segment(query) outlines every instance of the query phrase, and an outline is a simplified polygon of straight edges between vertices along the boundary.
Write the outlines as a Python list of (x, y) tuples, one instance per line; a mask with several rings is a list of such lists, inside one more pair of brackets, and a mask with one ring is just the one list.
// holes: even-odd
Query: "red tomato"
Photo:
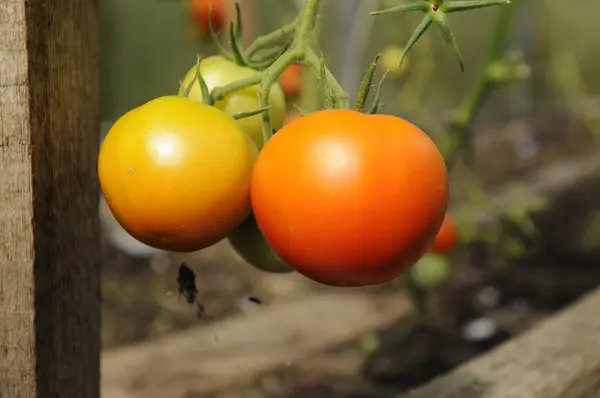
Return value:
[(214, 29), (218, 32), (224, 25), (226, 18), (226, 10), (222, 0), (189, 0), (188, 9), (195, 25), (199, 33), (202, 37), (210, 37), (210, 22), (209, 13), (210, 7), (212, 4), (212, 14)]
[(458, 241), (458, 232), (457, 227), (451, 215), (447, 214), (432, 244), (427, 251), (434, 253), (446, 254), (452, 252), (456, 245)]
[(284, 261), (300, 273), (316, 281), (333, 286), (363, 286), (383, 283), (397, 277), (421, 257), (433, 240), (444, 218), (448, 199), (448, 177), (444, 160), (432, 140), (416, 126), (405, 120), (389, 115), (367, 115), (351, 110), (322, 110), (304, 116), (280, 129), (263, 148), (256, 162), (251, 183), (251, 198), (255, 218), (267, 242)]
[(279, 78), (279, 82), (286, 96), (290, 97), (297, 96), (301, 92), (302, 78), (302, 65), (298, 64), (291, 64), (282, 74)]

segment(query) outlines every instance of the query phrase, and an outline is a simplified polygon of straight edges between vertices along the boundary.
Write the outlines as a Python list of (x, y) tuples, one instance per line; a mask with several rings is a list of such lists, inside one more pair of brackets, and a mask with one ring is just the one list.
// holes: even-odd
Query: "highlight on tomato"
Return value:
[(100, 185), (108, 206), (120, 225), (137, 240), (151, 247), (174, 252), (189, 252), (202, 249), (226, 238), (251, 212), (250, 191), (252, 169), (258, 153), (255, 145), (229, 115), (214, 107), (180, 96), (164, 96), (150, 101), (126, 113), (112, 126), (101, 147), (98, 163)]
[(260, 153), (254, 168), (251, 187), (252, 208), (258, 225), (265, 239), (283, 261), (300, 273), (316, 281), (333, 286), (364, 286), (384, 283), (400, 275), (424, 254), (438, 231), (445, 215), (448, 201), (448, 175), (442, 156), (429, 136), (409, 121), (389, 115), (368, 115), (352, 110), (337, 109), (319, 111), (302, 117), (280, 129), (268, 142)]
[(302, 65), (298, 64), (290, 64), (286, 69), (280, 76), (278, 81), (287, 97), (292, 97), (296, 96), (301, 93), (302, 83)]
[(401, 65), (400, 62), (404, 49), (400, 47), (395, 45), (391, 45), (385, 48), (379, 61), (384, 70), (389, 70), (388, 76), (391, 77), (399, 78), (405, 75), (408, 70), (410, 66), (410, 55), (406, 55)]
[[(210, 91), (217, 87), (225, 86), (238, 80), (252, 76), (258, 72), (251, 68), (239, 65), (220, 56), (212, 56), (200, 60), (200, 72)], [(255, 111), (260, 108), (259, 95), (259, 84), (241, 89), (228, 95), (223, 99), (217, 102), (215, 106), (230, 115), (247, 112)], [(284, 94), (279, 84), (274, 84), (271, 88), (269, 96), (270, 114), (272, 127), (277, 130), (282, 126), (286, 108)], [(240, 119), (236, 122), (256, 144), (259, 149), (263, 146), (262, 118), (259, 114), (249, 117)], [(191, 81), (195, 79), (197, 65), (194, 64), (182, 80), (179, 90), (179, 95), (183, 94)], [(189, 98), (202, 102), (202, 92), (199, 84), (194, 84), (189, 94)]]
[(200, 36), (206, 38), (210, 37), (210, 7), (212, 7), (212, 21), (216, 32), (220, 31), (223, 27), (226, 21), (226, 9), (223, 0), (188, 0), (188, 11), (194, 24), (196, 30)]
[(429, 248), (428, 251), (433, 253), (448, 254), (453, 251), (458, 243), (459, 238), (459, 234), (457, 226), (453, 218), (450, 214), (447, 214), (444, 219), (442, 224), (433, 242)]
[(253, 215), (251, 214), (227, 238), (234, 252), (246, 262), (256, 268), (266, 272), (277, 273), (287, 273), (295, 271), (282, 260), (266, 242), (259, 228)]

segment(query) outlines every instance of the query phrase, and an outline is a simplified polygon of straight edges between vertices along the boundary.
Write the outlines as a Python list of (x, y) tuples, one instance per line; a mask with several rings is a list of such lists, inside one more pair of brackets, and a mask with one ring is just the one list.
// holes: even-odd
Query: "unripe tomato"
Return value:
[(144, 244), (167, 251), (182, 252), (196, 251), (220, 241), (232, 232), (250, 212), (250, 184), (253, 165), (257, 155), (257, 148), (230, 116), (218, 109), (183, 97), (165, 96), (153, 100), (124, 114), (110, 129), (101, 147), (98, 163), (98, 171), (101, 187), (108, 205), (117, 220), (129, 234)]
[(257, 268), (264, 271), (274, 273), (284, 273), (293, 272), (293, 269), (286, 264), (273, 250), (266, 242), (259, 228), (253, 215), (252, 214), (243, 221), (241, 225), (237, 228), (229, 235), (228, 240), (234, 250), (244, 261)]
[(427, 253), (416, 262), (410, 270), (410, 276), (416, 284), (423, 288), (428, 289), (434, 288), (440, 286), (448, 280), (451, 274), (451, 268), (449, 259), (445, 256), (432, 253)]
[(337, 286), (362, 286), (383, 283), (396, 277), (420, 258), (432, 241), (440, 227), (446, 211), (448, 198), (448, 177), (444, 160), (432, 140), (416, 126), (403, 119), (388, 115), (367, 115), (351, 110), (321, 110), (305, 116), (281, 128), (262, 150), (255, 165), (251, 189), (253, 211), (258, 224), (267, 242), (284, 261), (301, 274), (322, 283)]
[(188, 10), (196, 28), (201, 37), (210, 37), (210, 15), (209, 10), (212, 5), (212, 13), (213, 25), (216, 31), (220, 31), (225, 23), (226, 17), (226, 10), (221, 0), (188, 0)]
[(444, 219), (442, 224), (432, 244), (429, 248), (428, 251), (435, 253), (446, 254), (452, 252), (456, 246), (458, 241), (458, 230), (453, 218), (450, 214), (447, 214)]
[(380, 60), (383, 70), (389, 70), (389, 77), (402, 77), (407, 71), (410, 66), (410, 55), (406, 55), (401, 65), (399, 63), (401, 59), (403, 52), (403, 48), (393, 45), (385, 48), (383, 52)]
[(290, 64), (287, 68), (279, 77), (279, 82), (286, 96), (290, 97), (297, 96), (301, 92), (302, 80), (302, 65), (298, 64)]
[[(254, 69), (238, 65), (220, 56), (211, 56), (202, 60), (200, 64), (201, 74), (211, 92), (216, 87), (224, 86), (238, 80), (249, 77), (257, 73)], [(214, 105), (230, 115), (260, 109), (259, 94), (259, 86), (255, 85), (232, 93)], [(285, 99), (283, 91), (277, 83), (271, 87), (269, 98), (271, 123), (273, 128), (277, 130), (282, 126), (285, 113)], [(237, 120), (238, 124), (255, 143), (259, 149), (263, 146), (262, 119), (261, 114)], [(194, 64), (183, 79), (178, 94), (183, 94), (186, 88), (196, 75), (196, 64)], [(202, 93), (199, 83), (194, 85), (188, 97), (202, 102)]]

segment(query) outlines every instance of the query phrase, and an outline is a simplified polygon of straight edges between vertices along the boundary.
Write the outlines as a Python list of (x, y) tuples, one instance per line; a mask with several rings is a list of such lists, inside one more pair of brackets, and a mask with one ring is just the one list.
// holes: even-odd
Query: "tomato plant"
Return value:
[(457, 244), (458, 240), (458, 231), (457, 227), (453, 218), (450, 214), (447, 214), (444, 219), (442, 224), (432, 244), (429, 248), (428, 251), (435, 253), (447, 254), (454, 250)]
[(212, 6), (212, 22), (214, 27), (217, 31), (221, 30), (226, 20), (226, 10), (221, 0), (188, 0), (188, 10), (197, 31), (202, 38), (210, 37), (210, 9)]
[(297, 96), (301, 92), (302, 82), (302, 65), (298, 64), (290, 64), (287, 68), (282, 74), (279, 78), (279, 82), (286, 96), (291, 97)]
[[(200, 72), (209, 90), (232, 83), (238, 80), (250, 77), (257, 74), (257, 71), (251, 68), (239, 65), (220, 56), (211, 56), (200, 61)], [(258, 85), (254, 85), (234, 91), (215, 103), (215, 106), (230, 115), (253, 111), (259, 108)], [(278, 84), (274, 84), (270, 89), (268, 101), (271, 106), (269, 112), (273, 128), (277, 129), (282, 126), (285, 113), (285, 99), (283, 91)], [(260, 114), (237, 120), (238, 124), (255, 143), (259, 149), (264, 143)], [(195, 78), (197, 65), (193, 65), (180, 83), (179, 94), (182, 94), (191, 81)], [(200, 84), (194, 84), (189, 94), (189, 98), (199, 101), (203, 100)]]
[(252, 168), (257, 155), (257, 148), (230, 116), (218, 109), (193, 100), (176, 96), (165, 96), (153, 100), (124, 114), (109, 131), (100, 150), (98, 168), (100, 184), (109, 208), (123, 228), (140, 242), (159, 249), (178, 252), (187, 252), (202, 249), (223, 239), (237, 227), (251, 211), (250, 198), (250, 185)]
[(243, 221), (241, 225), (237, 228), (229, 235), (228, 239), (234, 251), (246, 262), (263, 271), (275, 273), (282, 273), (293, 272), (293, 269), (282, 260), (266, 242), (259, 228), (253, 215), (252, 214)]
[(319, 111), (302, 117), (279, 130), (260, 152), (252, 178), (251, 193), (254, 215), (267, 242), (284, 261), (300, 273), (322, 283), (338, 286), (359, 286), (383, 283), (396, 277), (420, 258), (434, 238), (443, 220), (448, 200), (448, 177), (443, 158), (430, 138), (416, 126), (400, 118), (388, 115), (368, 115), (348, 109), (332, 109)]

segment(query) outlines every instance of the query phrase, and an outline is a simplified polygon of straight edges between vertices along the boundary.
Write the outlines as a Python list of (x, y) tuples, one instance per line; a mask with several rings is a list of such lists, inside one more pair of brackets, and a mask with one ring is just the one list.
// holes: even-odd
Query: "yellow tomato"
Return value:
[[(211, 56), (200, 61), (200, 72), (210, 91), (217, 87), (225, 86), (235, 81), (249, 77), (257, 73), (254, 69), (238, 65), (220, 56)], [(230, 94), (215, 104), (215, 106), (230, 115), (260, 109), (259, 96), (259, 86), (256, 85), (242, 89)], [(285, 97), (281, 86), (277, 83), (271, 87), (269, 96), (270, 112), (272, 126), (276, 131), (282, 126), (285, 113)], [(255, 143), (259, 149), (263, 147), (263, 140), (261, 114), (237, 120), (238, 124)], [(182, 80), (179, 90), (181, 96), (196, 74), (196, 64), (194, 64)], [(202, 101), (202, 92), (199, 84), (194, 84), (189, 96), (193, 100)]]
[(399, 63), (401, 59), (403, 53), (403, 49), (398, 46), (393, 45), (385, 48), (382, 54), (380, 61), (384, 71), (389, 69), (389, 77), (402, 77), (407, 71), (410, 66), (410, 56), (406, 55), (401, 65)]
[(101, 147), (98, 163), (98, 171), (101, 187), (110, 210), (126, 231), (142, 243), (160, 249), (177, 252), (196, 251), (214, 244), (229, 235), (250, 213), (250, 183), (253, 165), (258, 153), (255, 145), (229, 115), (218, 109), (193, 100), (177, 96), (165, 96), (153, 100), (123, 115), (109, 131)]

